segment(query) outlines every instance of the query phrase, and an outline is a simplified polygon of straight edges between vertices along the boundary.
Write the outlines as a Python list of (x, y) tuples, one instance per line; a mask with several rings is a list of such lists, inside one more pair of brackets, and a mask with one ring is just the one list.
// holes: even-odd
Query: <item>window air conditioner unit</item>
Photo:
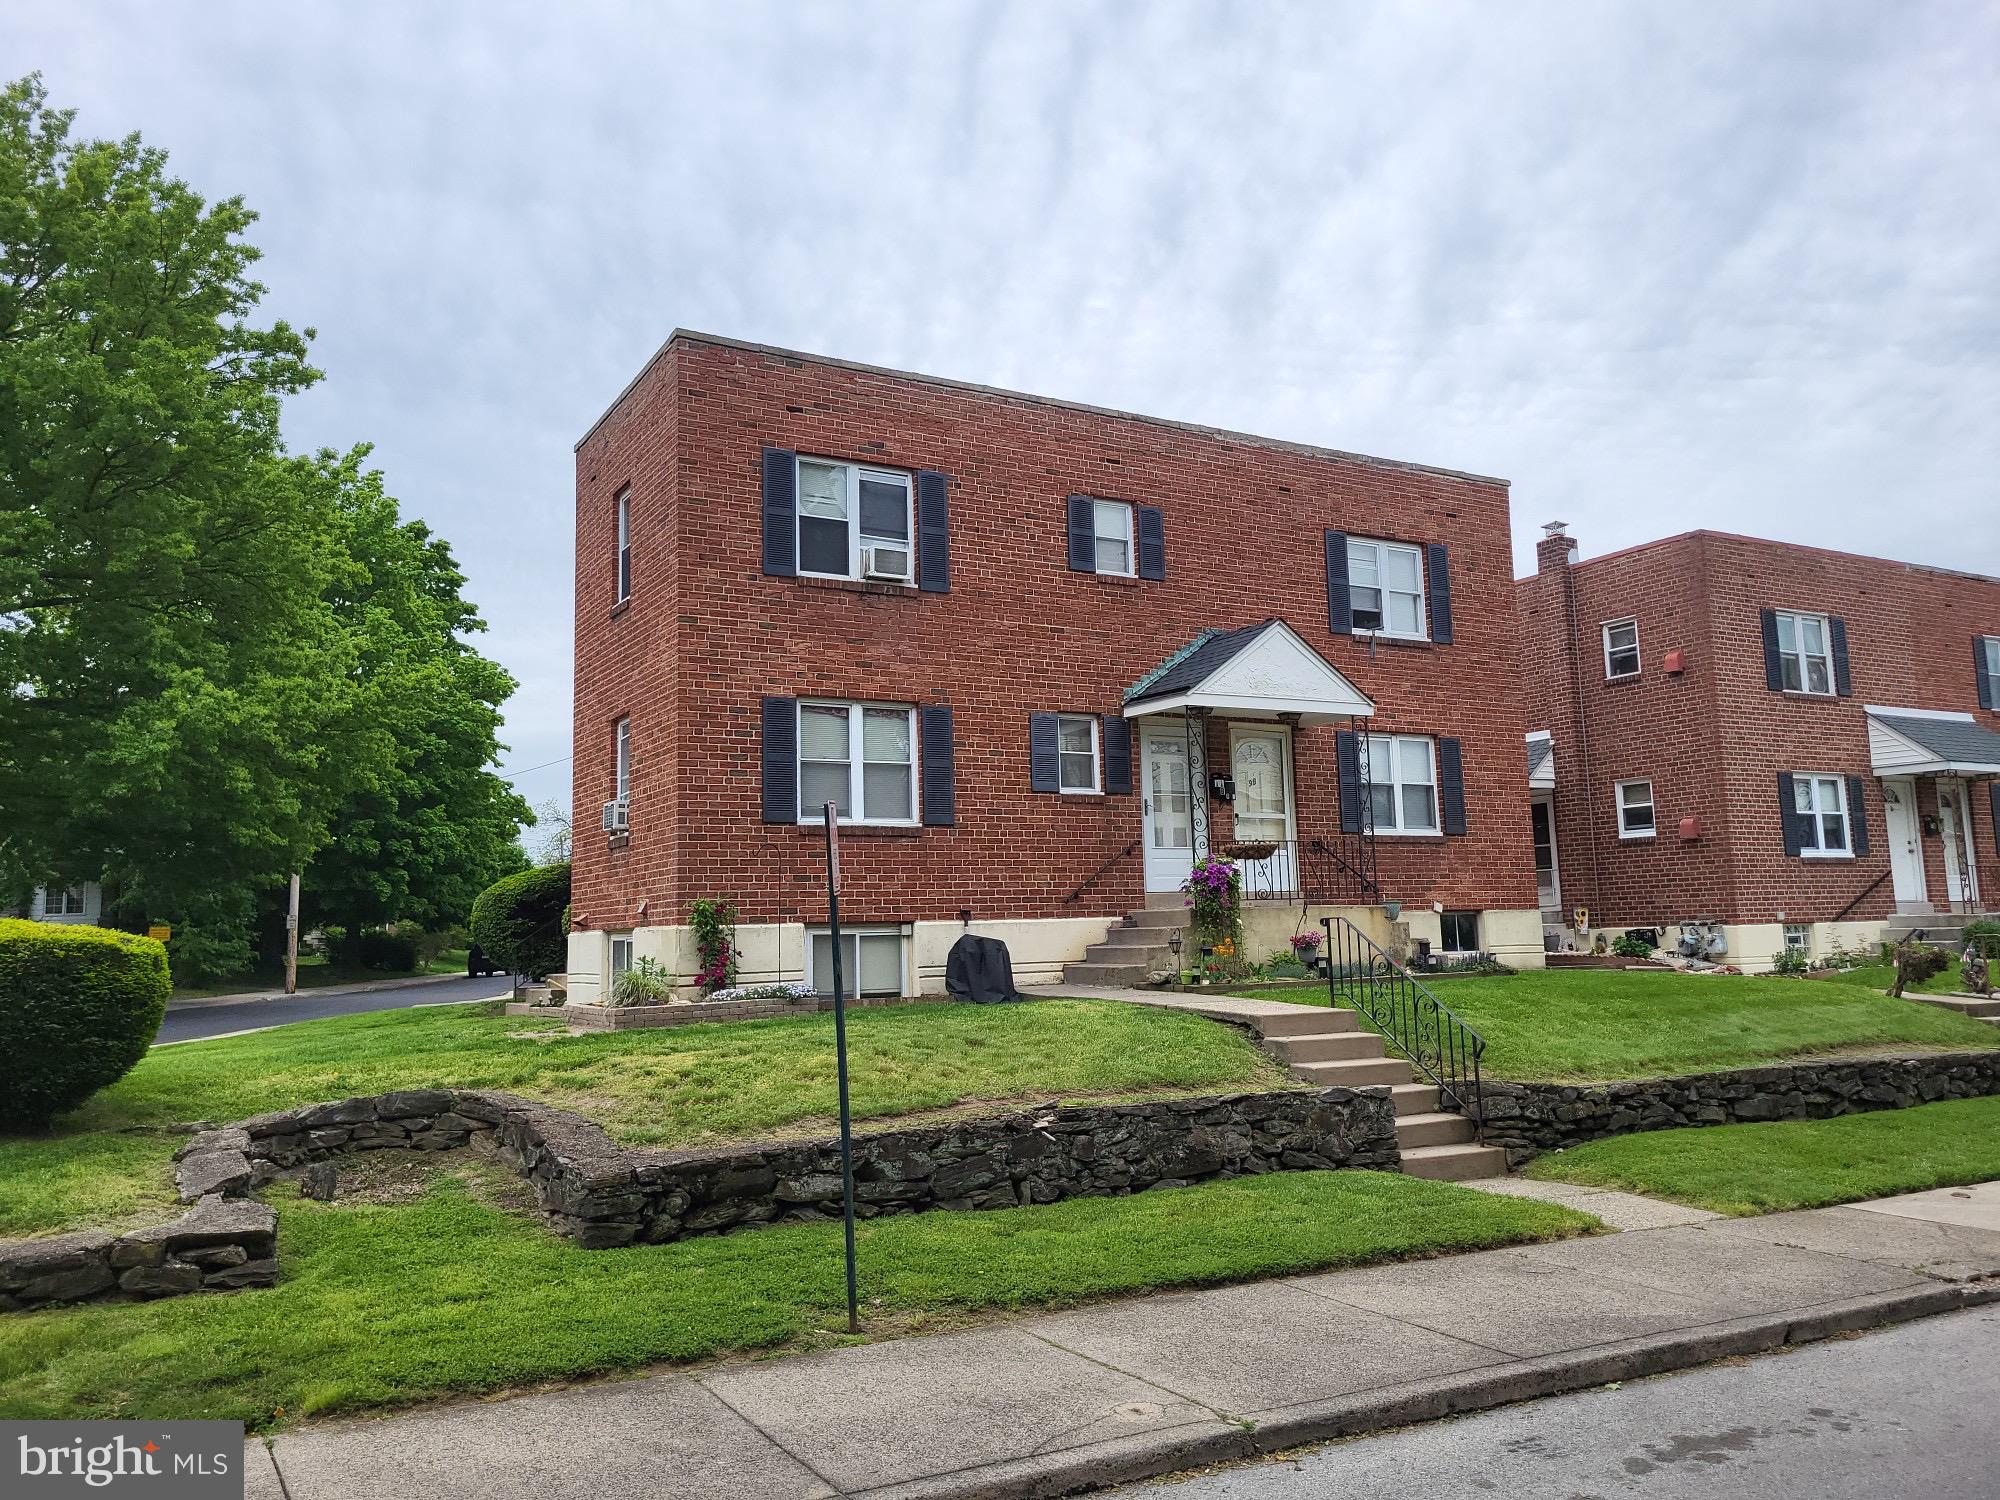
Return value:
[(910, 550), (905, 546), (868, 546), (861, 549), (862, 572), (865, 578), (902, 582), (907, 582), (910, 577)]
[(603, 829), (608, 832), (621, 832), (629, 829), (629, 813), (628, 802), (623, 799), (615, 799), (602, 804)]

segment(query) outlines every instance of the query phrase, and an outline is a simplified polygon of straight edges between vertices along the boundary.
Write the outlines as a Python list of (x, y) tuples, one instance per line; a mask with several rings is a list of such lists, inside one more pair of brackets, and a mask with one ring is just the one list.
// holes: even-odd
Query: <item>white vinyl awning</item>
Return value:
[(1306, 724), (1372, 716), (1375, 704), (1283, 622), (1275, 619), (1230, 631), (1208, 630), (1170, 657), (1125, 693), (1125, 718), (1207, 709), (1242, 718), (1291, 718)]

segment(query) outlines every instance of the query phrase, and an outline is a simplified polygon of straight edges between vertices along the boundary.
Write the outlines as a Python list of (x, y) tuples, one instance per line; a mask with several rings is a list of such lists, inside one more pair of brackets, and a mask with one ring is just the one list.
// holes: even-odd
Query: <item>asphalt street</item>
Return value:
[(2000, 1492), (2000, 1306), (1989, 1306), (1745, 1361), (1716, 1365), (1320, 1447), (1295, 1455), (1117, 1491), (1140, 1500), (1347, 1500), (1351, 1497), (1424, 1500), (1625, 1500), (1764, 1500), (1802, 1495), (1817, 1500), (1993, 1500)]
[(329, 993), (302, 992), (290, 997), (197, 1003), (169, 1009), (156, 1038), (155, 1045), (217, 1036), (325, 1017), (504, 997), (511, 993), (511, 980), (506, 976), (452, 979), (400, 988)]

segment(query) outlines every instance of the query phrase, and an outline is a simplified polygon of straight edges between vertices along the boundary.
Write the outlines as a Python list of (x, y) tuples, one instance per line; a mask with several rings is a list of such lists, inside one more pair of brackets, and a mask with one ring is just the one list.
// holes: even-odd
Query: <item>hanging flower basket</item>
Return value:
[(1279, 845), (1270, 841), (1242, 841), (1228, 843), (1223, 846), (1223, 852), (1233, 859), (1243, 861), (1260, 861), (1270, 857), (1278, 851)]

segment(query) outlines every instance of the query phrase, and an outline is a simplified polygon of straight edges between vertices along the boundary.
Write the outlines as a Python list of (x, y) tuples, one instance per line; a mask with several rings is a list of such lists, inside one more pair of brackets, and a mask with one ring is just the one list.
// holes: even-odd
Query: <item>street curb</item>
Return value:
[(1154, 1478), (1190, 1468), (1245, 1460), (1272, 1452), (1688, 1368), (1728, 1357), (1751, 1355), (2000, 1301), (2000, 1279), (1970, 1284), (1947, 1284), (1883, 1293), (1536, 1357), (1351, 1395), (1303, 1403), (1259, 1425), (1221, 1433), (1202, 1422), (1200, 1432), (1175, 1429), (1093, 1444), (1059, 1454), (1008, 1461), (952, 1474), (846, 1493), (874, 1500), (1040, 1500)]
[(455, 972), (448, 974), (415, 975), (352, 985), (302, 988), (294, 995), (286, 995), (281, 991), (250, 991), (180, 1000), (170, 1000), (167, 1007), (168, 1013), (219, 1006), (314, 998), (337, 998), (341, 996), (411, 988), (463, 979), (470, 976)]

